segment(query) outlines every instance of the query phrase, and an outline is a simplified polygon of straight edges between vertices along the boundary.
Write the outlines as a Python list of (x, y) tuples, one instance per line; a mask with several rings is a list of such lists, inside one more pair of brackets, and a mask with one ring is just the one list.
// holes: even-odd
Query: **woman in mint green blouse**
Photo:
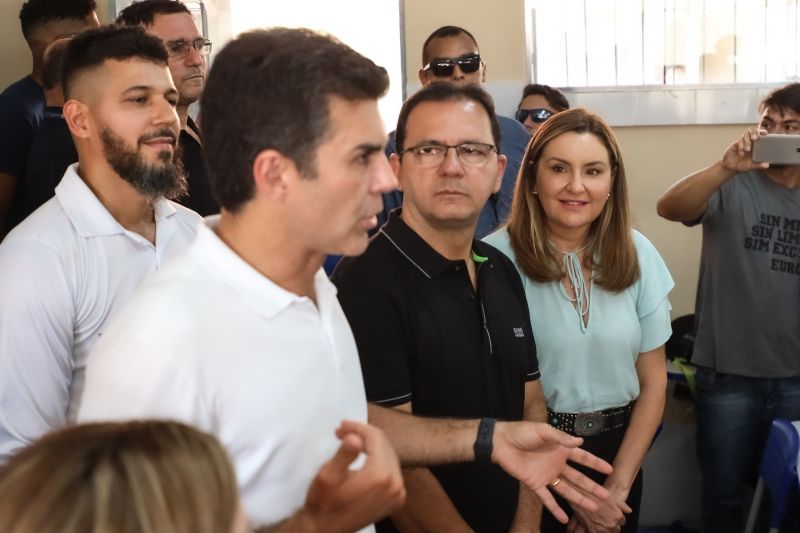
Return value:
[[(668, 294), (674, 283), (660, 255), (644, 236), (632, 229), (624, 167), (619, 146), (606, 122), (581, 108), (560, 112), (546, 121), (529, 144), (522, 164), (508, 225), (485, 239), (514, 259), (525, 286), (550, 424), (584, 438), (584, 448), (613, 463), (614, 472), (607, 477), (595, 477), (612, 495), (594, 514), (577, 508), (571, 518), (570, 531), (636, 531), (642, 483), (641, 465), (661, 419), (665, 400), (666, 380), (664, 345), (671, 333)], [(565, 531), (545, 509), (541, 531)]]

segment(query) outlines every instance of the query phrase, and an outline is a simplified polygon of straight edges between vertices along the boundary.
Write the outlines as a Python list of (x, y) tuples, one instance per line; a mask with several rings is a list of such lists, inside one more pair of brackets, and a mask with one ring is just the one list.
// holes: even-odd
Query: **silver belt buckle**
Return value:
[(574, 431), (577, 436), (592, 436), (600, 433), (605, 424), (605, 418), (603, 414), (599, 412), (591, 412), (589, 413), (578, 413), (574, 423)]

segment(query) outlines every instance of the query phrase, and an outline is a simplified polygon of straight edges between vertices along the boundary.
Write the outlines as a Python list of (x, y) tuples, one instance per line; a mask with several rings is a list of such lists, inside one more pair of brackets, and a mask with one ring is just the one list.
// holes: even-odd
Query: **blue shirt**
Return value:
[[(475, 233), (476, 238), (481, 238), (489, 234), (506, 221), (510, 210), (517, 177), (522, 159), (530, 137), (528, 131), (517, 121), (507, 117), (498, 115), (501, 132), (501, 138), (499, 152), (507, 157), (507, 163), (499, 191), (490, 197), (480, 214)], [(388, 221), (388, 214), (394, 209), (402, 206), (403, 195), (401, 191), (396, 190), (383, 194), (384, 209), (378, 216), (378, 228)], [(395, 141), (395, 132), (390, 132), (386, 151), (387, 157), (396, 152)]]
[[(580, 319), (571, 301), (567, 299), (558, 281), (542, 283), (531, 280), (519, 268), (527, 298), (541, 375), (541, 384), (548, 407), (557, 412), (592, 412), (625, 405), (638, 397), (640, 390), (635, 366), (638, 355), (660, 347), (671, 335), (670, 306), (667, 296), (675, 284), (657, 249), (643, 235), (634, 230), (633, 237), (638, 256), (640, 275), (636, 282), (622, 292), (612, 293), (592, 283), (590, 291), (588, 322), (585, 331), (581, 332)], [(516, 261), (506, 228), (502, 228), (484, 239)]]
[(24, 177), (26, 164), (29, 148), (43, 116), (45, 105), (45, 98), (43, 90), (29, 75), (6, 88), (0, 96), (0, 173), (10, 174), (18, 178)]

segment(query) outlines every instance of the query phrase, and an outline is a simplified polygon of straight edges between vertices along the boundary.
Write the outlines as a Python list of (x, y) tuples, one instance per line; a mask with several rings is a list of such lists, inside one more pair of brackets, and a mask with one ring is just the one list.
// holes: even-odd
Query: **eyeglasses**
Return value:
[(448, 77), (452, 75), (457, 64), (463, 73), (474, 73), (479, 69), (481, 62), (480, 54), (474, 53), (470, 53), (454, 58), (436, 58), (431, 60), (428, 64), (423, 67), (423, 71), (431, 70), (436, 77)]
[(398, 154), (401, 156), (409, 152), (413, 154), (417, 163), (423, 166), (437, 166), (444, 162), (446, 158), (448, 150), (451, 148), (455, 149), (458, 161), (464, 166), (477, 167), (484, 165), (492, 152), (500, 153), (495, 145), (483, 143), (463, 143), (458, 145), (444, 145), (432, 144), (415, 146), (403, 150)]
[(543, 108), (537, 108), (533, 109), (518, 109), (515, 116), (517, 121), (523, 124), (529, 115), (534, 123), (542, 123), (555, 113), (551, 111)]
[(205, 57), (209, 57), (212, 47), (212, 41), (203, 38), (199, 38), (189, 42), (181, 40), (168, 42), (166, 45), (170, 59), (179, 60), (183, 59), (189, 55), (191, 47), (193, 48), (198, 52)]

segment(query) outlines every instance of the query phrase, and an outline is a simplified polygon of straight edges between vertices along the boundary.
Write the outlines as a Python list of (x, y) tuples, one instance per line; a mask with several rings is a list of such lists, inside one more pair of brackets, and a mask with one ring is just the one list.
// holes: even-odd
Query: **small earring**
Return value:
[(534, 190), (533, 193), (534, 195), (538, 195), (538, 191), (536, 190)]
[(611, 194), (611, 193), (610, 191), (607, 195), (607, 198), (610, 198)]

